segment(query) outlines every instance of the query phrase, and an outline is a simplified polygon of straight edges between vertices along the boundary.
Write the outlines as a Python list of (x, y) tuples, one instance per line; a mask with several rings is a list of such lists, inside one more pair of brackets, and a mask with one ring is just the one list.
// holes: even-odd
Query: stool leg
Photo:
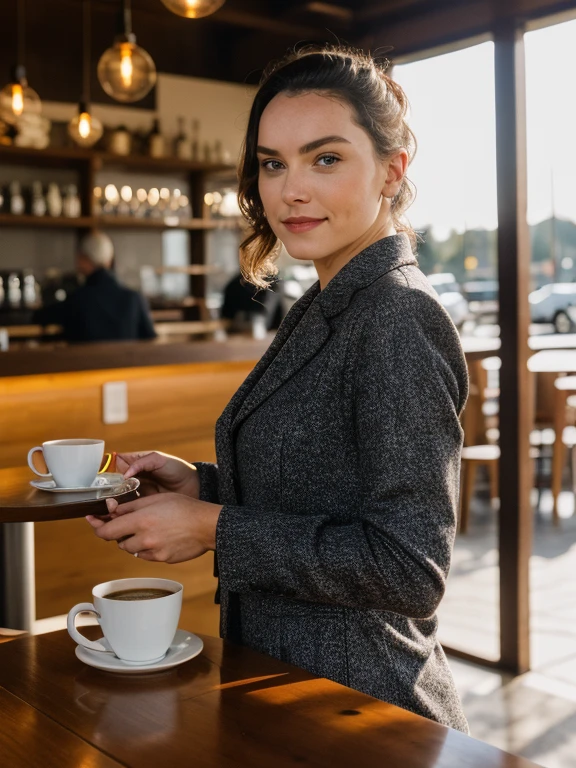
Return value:
[(490, 461), (488, 465), (488, 470), (490, 485), (490, 495), (492, 500), (499, 498), (499, 463), (496, 459), (496, 461)]
[(466, 533), (468, 528), (469, 514), (470, 505), (474, 489), (476, 470), (476, 462), (468, 459), (462, 462), (462, 484), (461, 499), (460, 522), (459, 529), (460, 533)]
[(557, 506), (558, 497), (561, 491), (562, 479), (562, 474), (565, 458), (565, 449), (563, 441), (563, 432), (565, 425), (565, 413), (567, 393), (568, 392), (555, 388), (554, 395), (554, 418), (555, 440), (553, 448), (551, 489), (553, 498), (553, 522), (556, 527), (559, 523), (559, 518)]

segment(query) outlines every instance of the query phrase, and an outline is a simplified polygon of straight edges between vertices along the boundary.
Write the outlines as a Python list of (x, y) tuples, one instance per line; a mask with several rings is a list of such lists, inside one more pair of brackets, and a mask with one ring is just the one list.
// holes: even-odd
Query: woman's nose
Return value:
[(311, 198), (310, 192), (301, 174), (292, 173), (288, 173), (285, 178), (285, 182), (282, 191), (282, 199), (284, 203), (291, 205), (297, 203), (302, 203), (309, 202)]

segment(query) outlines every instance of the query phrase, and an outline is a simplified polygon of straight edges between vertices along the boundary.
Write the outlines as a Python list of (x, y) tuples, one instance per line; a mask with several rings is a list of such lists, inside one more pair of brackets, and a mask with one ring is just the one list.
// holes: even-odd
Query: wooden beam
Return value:
[(526, 216), (527, 202), (525, 69), (523, 33), (511, 19), (499, 19), (495, 29), (496, 138), (497, 164), (498, 232), (498, 270), (500, 301), (501, 352), (502, 366), (500, 373), (500, 475), (501, 479), (499, 526), (501, 666), (517, 674), (530, 668), (529, 618), (529, 564), (532, 543), (531, 466), (529, 455), (529, 435), (531, 427), (530, 383), (527, 365), (528, 357), (529, 306), (528, 301), (530, 257), (529, 233)]

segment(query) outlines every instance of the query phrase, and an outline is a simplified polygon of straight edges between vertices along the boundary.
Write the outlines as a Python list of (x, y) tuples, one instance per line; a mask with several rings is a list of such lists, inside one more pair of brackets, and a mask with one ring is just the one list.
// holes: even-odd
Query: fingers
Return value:
[(137, 499), (121, 504), (118, 503), (116, 499), (110, 498), (106, 499), (106, 503), (109, 514), (114, 518), (120, 517), (128, 513), (135, 512), (158, 503), (158, 495), (145, 496), (142, 496)]
[(157, 452), (139, 452), (141, 453), (119, 455), (116, 459), (120, 458), (123, 464), (128, 464), (127, 468), (124, 472), (124, 478), (129, 478), (141, 472), (153, 472), (163, 467), (166, 463), (167, 457)]

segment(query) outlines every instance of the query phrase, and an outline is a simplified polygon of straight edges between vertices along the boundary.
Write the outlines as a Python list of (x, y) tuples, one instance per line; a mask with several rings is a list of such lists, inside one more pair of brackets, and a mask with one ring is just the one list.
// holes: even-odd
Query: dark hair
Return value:
[[(259, 165), (256, 151), (260, 119), (266, 107), (278, 93), (298, 94), (313, 91), (322, 91), (343, 101), (352, 108), (356, 122), (371, 138), (377, 155), (381, 160), (389, 157), (403, 147), (407, 150), (411, 162), (416, 148), (415, 138), (406, 121), (408, 103), (402, 88), (385, 73), (388, 62), (379, 63), (363, 52), (341, 47), (324, 46), (305, 48), (291, 52), (283, 59), (272, 64), (265, 70), (250, 113), (239, 170), (239, 203), (243, 214), (251, 226), (252, 231), (241, 244), (240, 268), (245, 279), (260, 287), (268, 285), (267, 277), (277, 273), (274, 263), (277, 240), (266, 218), (258, 189)], [(400, 190), (392, 201), (391, 212), (396, 230), (407, 232), (414, 245), (416, 240), (415, 233), (402, 216), (414, 198), (411, 183), (404, 177)]]

